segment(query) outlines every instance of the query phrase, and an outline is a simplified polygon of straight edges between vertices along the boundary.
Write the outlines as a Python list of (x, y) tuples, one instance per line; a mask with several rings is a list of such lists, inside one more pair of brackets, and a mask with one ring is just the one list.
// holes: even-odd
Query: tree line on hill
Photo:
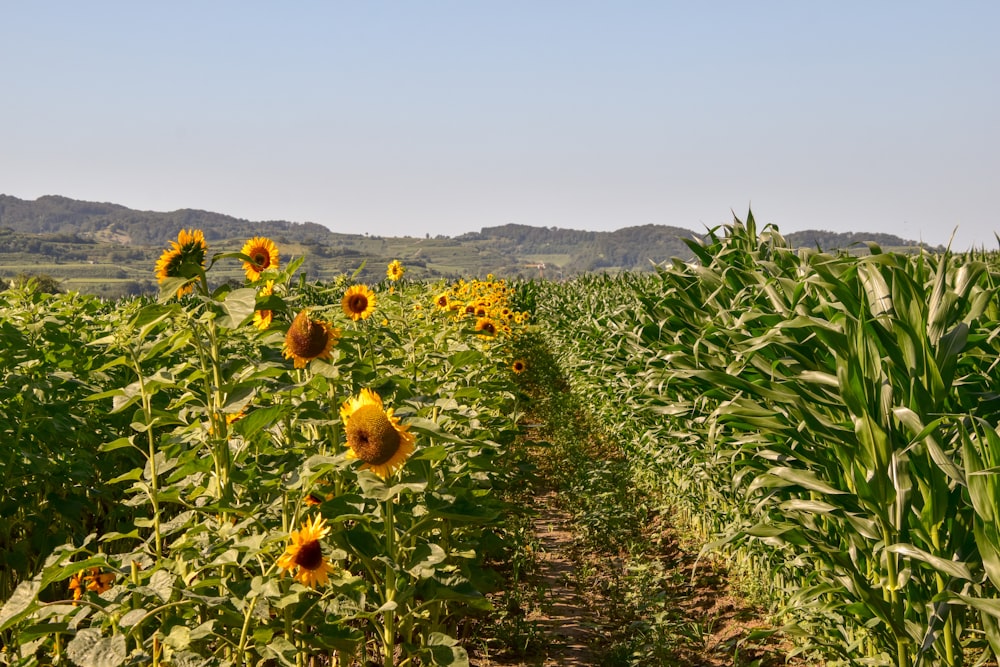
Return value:
[[(44, 196), (32, 201), (0, 194), (0, 269), (4, 258), (46, 257), (52, 263), (85, 262), (130, 264), (155, 261), (158, 250), (166, 246), (182, 228), (200, 228), (209, 242), (224, 240), (230, 243), (256, 235), (266, 235), (283, 244), (297, 244), (316, 276), (359, 266), (366, 259), (375, 264), (387, 257), (402, 259), (414, 267), (414, 278), (448, 277), (460, 271), (490, 271), (507, 275), (538, 276), (525, 268), (549, 263), (564, 277), (589, 272), (651, 269), (653, 265), (677, 258), (686, 261), (694, 258), (684, 239), (700, 239), (704, 236), (684, 228), (650, 224), (603, 232), (510, 224), (492, 227), (450, 238), (385, 237), (336, 232), (315, 222), (253, 221), (191, 208), (168, 212), (138, 211), (118, 204), (81, 201), (54, 195)], [(784, 235), (792, 247), (817, 247), (827, 251), (863, 247), (863, 242), (874, 242), (886, 249), (916, 248), (918, 244), (889, 234), (806, 231)], [(369, 266), (363, 280), (378, 273)], [(534, 258), (559, 258), (548, 262)]]

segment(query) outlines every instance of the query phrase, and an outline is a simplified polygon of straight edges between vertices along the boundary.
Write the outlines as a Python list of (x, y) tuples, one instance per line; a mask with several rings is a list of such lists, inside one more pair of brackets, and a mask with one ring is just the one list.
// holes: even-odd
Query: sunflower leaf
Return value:
[(101, 630), (94, 628), (86, 628), (79, 631), (73, 639), (67, 646), (67, 655), (75, 663), (81, 667), (116, 667), (124, 662), (127, 655), (126, 644), (124, 635), (118, 634), (106, 638), (102, 637)]
[(222, 304), (228, 318), (220, 318), (219, 325), (229, 328), (237, 328), (254, 314), (256, 303), (256, 290), (252, 288), (240, 288), (227, 294)]

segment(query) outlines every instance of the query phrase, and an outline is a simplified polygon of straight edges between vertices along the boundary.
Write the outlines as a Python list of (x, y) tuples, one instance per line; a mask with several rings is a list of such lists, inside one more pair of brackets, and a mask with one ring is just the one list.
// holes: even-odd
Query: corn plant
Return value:
[[(738, 542), (752, 549), (761, 570), (780, 567), (774, 581), (789, 588), (788, 607), (796, 618), (787, 628), (843, 661), (873, 664), (960, 664), (987, 650), (980, 631), (994, 627), (988, 602), (995, 590), (985, 574), (979, 547), (991, 538), (985, 522), (977, 530), (964, 461), (974, 449), (942, 429), (941, 416), (971, 414), (995, 425), (994, 377), (995, 279), (983, 257), (884, 254), (874, 245), (862, 256), (790, 250), (773, 227), (758, 231), (752, 216), (689, 244), (699, 261), (662, 266), (654, 280), (628, 276), (582, 279), (567, 289), (539, 288), (539, 318), (560, 341), (565, 361), (616, 432), (629, 441), (640, 479), (655, 480), (708, 531), (721, 537), (710, 548)], [(975, 484), (992, 473), (989, 463), (976, 470)], [(989, 442), (981, 428), (973, 443)]]

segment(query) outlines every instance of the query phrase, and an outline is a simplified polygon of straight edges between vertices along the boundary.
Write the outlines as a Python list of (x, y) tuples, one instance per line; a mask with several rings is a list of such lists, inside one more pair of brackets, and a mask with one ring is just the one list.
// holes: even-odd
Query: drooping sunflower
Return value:
[(512, 371), (516, 374), (521, 374), (526, 370), (527, 366), (526, 362), (520, 359), (512, 361), (511, 367)]
[(319, 540), (328, 534), (330, 529), (322, 517), (315, 521), (310, 516), (303, 524), (301, 530), (293, 531), (290, 536), (291, 542), (277, 561), (278, 567), (282, 569), (282, 575), (296, 568), (294, 578), (304, 585), (314, 588), (318, 585), (327, 585), (329, 573), (335, 570), (323, 555), (322, 546)]
[[(170, 241), (171, 247), (162, 253), (155, 266), (155, 274), (160, 284), (169, 278), (178, 277), (192, 277), (199, 266), (203, 270), (205, 266), (205, 258), (208, 248), (202, 230), (182, 230), (178, 233), (178, 241)], [(190, 283), (180, 288), (177, 292), (178, 297), (190, 292), (194, 289)]]
[(279, 264), (279, 252), (273, 241), (265, 237), (253, 237), (245, 243), (240, 252), (249, 257), (251, 261), (244, 261), (242, 265), (248, 280), (252, 282), (259, 280), (262, 273), (270, 269), (277, 269)]
[(343, 403), (340, 412), (345, 429), (349, 450), (346, 456), (364, 462), (363, 469), (369, 469), (385, 480), (402, 466), (415, 449), (415, 436), (408, 432), (408, 426), (400, 424), (399, 418), (393, 415), (393, 409), (384, 410), (381, 397), (370, 389), (363, 389), (358, 396), (349, 399)]
[[(255, 311), (253, 317), (253, 323), (255, 327), (261, 330), (267, 329), (273, 320), (273, 311), (265, 309)], [(260, 291), (258, 296), (265, 297), (273, 295), (274, 281), (268, 280)]]
[(294, 359), (294, 368), (305, 368), (309, 361), (316, 358), (329, 359), (331, 355), (331, 349), (339, 339), (341, 331), (327, 322), (310, 318), (308, 310), (304, 309), (295, 318), (291, 324), (286, 335), (283, 351), (285, 359)]
[(475, 331), (480, 332), (480, 337), (487, 338), (492, 338), (496, 336), (498, 331), (496, 323), (490, 317), (479, 317), (475, 326)]
[(387, 267), (386, 275), (388, 279), (392, 281), (397, 281), (402, 278), (403, 274), (405, 273), (405, 269), (399, 260), (393, 260)]
[(346, 316), (350, 318), (354, 321), (361, 319), (366, 319), (374, 312), (376, 301), (375, 294), (365, 285), (358, 284), (351, 287), (346, 291), (342, 299), (342, 309)]

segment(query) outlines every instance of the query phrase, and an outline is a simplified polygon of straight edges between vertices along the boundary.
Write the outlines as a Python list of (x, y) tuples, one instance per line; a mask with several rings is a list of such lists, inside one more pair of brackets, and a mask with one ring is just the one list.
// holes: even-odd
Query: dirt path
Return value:
[(749, 633), (767, 624), (760, 613), (731, 591), (726, 572), (710, 561), (701, 561), (695, 571), (696, 549), (682, 545), (674, 531), (661, 515), (650, 517), (647, 526), (655, 552), (646, 555), (666, 569), (657, 591), (646, 591), (664, 600), (658, 614), (679, 631), (670, 638), (670, 657), (632, 656), (608, 652), (628, 631), (627, 626), (637, 620), (618, 597), (631, 585), (623, 568), (624, 555), (588, 552), (581, 548), (572, 517), (560, 507), (555, 491), (535, 495), (534, 533), (537, 541), (536, 568), (531, 579), (533, 607), (524, 611), (524, 619), (540, 636), (535, 649), (521, 658), (472, 656), (472, 667), (546, 667), (617, 666), (728, 667), (753, 664), (762, 667), (803, 663), (785, 663), (785, 649), (777, 641), (745, 642)]
[(543, 665), (564, 665), (568, 667), (597, 664), (593, 647), (601, 638), (601, 625), (592, 611), (578, 584), (577, 564), (571, 555), (575, 542), (571, 517), (557, 507), (555, 494), (551, 492), (538, 498), (539, 516), (535, 523), (536, 537), (539, 543), (539, 583), (543, 593), (540, 608), (528, 616), (528, 621), (533, 622), (550, 640)]
[(471, 664), (475, 667), (576, 667), (600, 665), (600, 658), (594, 647), (601, 642), (603, 628), (579, 585), (578, 563), (574, 555), (576, 548), (576, 537), (572, 525), (572, 517), (557, 505), (555, 492), (550, 491), (536, 496), (534, 531), (537, 543), (536, 568), (533, 578), (535, 592), (534, 607), (525, 613), (525, 621), (541, 634), (540, 650), (529, 658), (515, 659), (473, 657)]

